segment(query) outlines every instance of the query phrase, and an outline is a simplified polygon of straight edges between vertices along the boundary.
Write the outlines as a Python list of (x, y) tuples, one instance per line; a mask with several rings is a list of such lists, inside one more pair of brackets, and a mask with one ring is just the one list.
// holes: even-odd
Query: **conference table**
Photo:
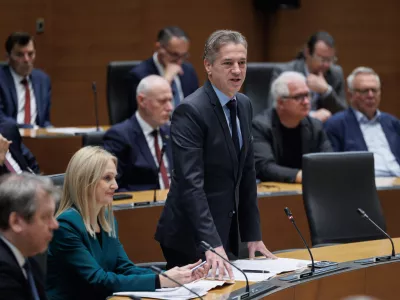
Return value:
[[(263, 240), (269, 250), (274, 251), (278, 250), (304, 248), (303, 244), (297, 233), (283, 211), (284, 207), (289, 207), (296, 219), (297, 225), (305, 237), (306, 241), (311, 245), (311, 241), (308, 223), (303, 205), (301, 184), (293, 184), (270, 182), (258, 183), (258, 198)], [(156, 190), (156, 197), (157, 201), (153, 203), (154, 191), (148, 191), (128, 193), (134, 198), (113, 202), (114, 213), (119, 225), (119, 237), (130, 259), (136, 262), (164, 261), (160, 246), (154, 239), (157, 224), (163, 208), (168, 190)], [(400, 222), (398, 214), (400, 210), (400, 178), (376, 178), (376, 184), (386, 222), (388, 233), (393, 237), (400, 237)]]
[[(250, 291), (257, 289), (261, 291), (250, 299), (285, 300), (338, 300), (351, 295), (366, 295), (375, 297), (381, 300), (391, 300), (399, 299), (400, 289), (397, 276), (400, 272), (400, 260), (368, 264), (355, 263), (356, 260), (391, 254), (391, 244), (387, 239), (338, 245), (311, 249), (315, 260), (327, 260), (339, 262), (336, 271), (323, 275), (308, 278), (293, 282), (282, 281), (278, 279), (284, 275), (277, 276), (269, 280), (257, 283), (250, 282)], [(203, 299), (234, 299), (245, 291), (245, 282), (239, 281), (231, 285), (225, 285), (210, 291)], [(279, 254), (276, 256), (288, 258), (304, 259), (310, 260), (307, 250), (299, 250)], [(400, 248), (400, 238), (394, 238), (395, 248)], [(113, 300), (124, 300), (128, 298), (115, 296), (109, 299)]]

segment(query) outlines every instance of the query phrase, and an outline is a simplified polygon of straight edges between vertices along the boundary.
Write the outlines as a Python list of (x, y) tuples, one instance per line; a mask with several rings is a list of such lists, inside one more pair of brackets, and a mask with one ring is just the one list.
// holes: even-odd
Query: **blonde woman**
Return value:
[[(49, 247), (48, 258), (47, 292), (50, 299), (79, 299), (104, 299), (114, 292), (123, 291), (152, 291), (160, 287), (175, 287), (174, 283), (146, 269), (135, 266), (128, 258), (118, 238), (118, 231), (112, 210), (113, 194), (118, 187), (115, 178), (117, 174), (117, 159), (107, 151), (99, 147), (86, 147), (79, 150), (72, 158), (67, 168), (65, 179), (62, 199), (56, 215), (60, 228), (54, 233), (54, 237)], [(190, 270), (201, 262), (200, 261), (184, 267), (171, 269), (166, 273), (171, 277), (182, 283), (188, 283), (203, 276), (204, 268), (198, 268), (194, 273)]]

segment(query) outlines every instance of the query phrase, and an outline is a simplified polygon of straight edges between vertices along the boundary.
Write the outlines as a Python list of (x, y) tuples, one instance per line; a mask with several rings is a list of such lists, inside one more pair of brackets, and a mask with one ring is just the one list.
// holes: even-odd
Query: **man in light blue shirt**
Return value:
[(400, 121), (395, 117), (389, 114), (382, 112), (378, 109), (381, 98), (381, 86), (379, 77), (373, 69), (364, 67), (358, 67), (351, 73), (347, 79), (350, 97), (351, 108), (335, 115), (325, 123), (325, 129), (335, 151), (369, 151), (374, 153), (375, 167), (375, 174), (377, 177), (400, 176)]

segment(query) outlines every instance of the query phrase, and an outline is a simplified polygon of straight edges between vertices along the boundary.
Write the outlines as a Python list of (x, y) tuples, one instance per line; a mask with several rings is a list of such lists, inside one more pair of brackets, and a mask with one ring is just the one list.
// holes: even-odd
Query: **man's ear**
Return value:
[(23, 230), (25, 221), (24, 221), (22, 217), (17, 214), (16, 212), (12, 212), (9, 217), (9, 225), (12, 231), (16, 233), (20, 233)]
[(205, 61), (203, 61), (205, 69), (208, 75), (211, 75), (211, 68), (212, 64), (206, 59), (203, 60)]
[(143, 104), (145, 100), (145, 98), (143, 94), (141, 93), (140, 92), (137, 96), (137, 106), (139, 107), (143, 106)]

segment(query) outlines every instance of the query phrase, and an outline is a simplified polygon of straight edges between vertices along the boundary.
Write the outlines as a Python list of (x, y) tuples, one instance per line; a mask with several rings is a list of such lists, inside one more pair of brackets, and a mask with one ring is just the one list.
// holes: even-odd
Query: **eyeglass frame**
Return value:
[(161, 45), (161, 47), (168, 55), (169, 56), (175, 61), (181, 60), (181, 58), (184, 62), (186, 60), (190, 57), (190, 53), (188, 53), (188, 52), (181, 55), (181, 54), (176, 53), (172, 52), (166, 48), (166, 46)]
[(367, 96), (369, 93), (370, 90), (373, 94), (374, 95), (379, 95), (381, 93), (381, 89), (379, 88), (367, 88), (365, 89), (352, 89), (351, 91), (359, 94), (363, 96)]
[(306, 98), (310, 100), (312, 97), (312, 93), (309, 93), (305, 94), (301, 94), (289, 96), (281, 96), (282, 99), (292, 99), (296, 101), (297, 102), (301, 102), (305, 101)]
[(331, 57), (327, 58), (329, 57), (323, 57), (318, 55), (314, 53), (311, 57), (314, 59), (315, 59), (322, 63), (328, 63), (333, 64), (337, 63), (338, 59), (336, 56)]

